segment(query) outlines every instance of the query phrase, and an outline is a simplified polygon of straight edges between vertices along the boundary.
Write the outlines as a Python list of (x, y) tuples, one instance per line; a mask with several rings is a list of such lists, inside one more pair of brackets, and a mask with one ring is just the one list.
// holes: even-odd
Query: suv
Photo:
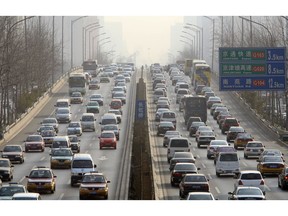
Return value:
[(30, 192), (34, 192), (38, 193), (43, 192), (47, 192), (54, 193), (56, 189), (56, 177), (53, 172), (52, 169), (49, 168), (44, 166), (40, 166), (33, 168), (28, 176), (26, 176), (27, 180), (27, 190)]
[(12, 162), (16, 162), (23, 163), (24, 161), (24, 156), (23, 152), (24, 152), (21, 145), (6, 145), (3, 149), (2, 151), (1, 149), (2, 154), (2, 158), (7, 158)]
[(234, 189), (235, 189), (240, 186), (248, 186), (259, 187), (262, 191), (265, 196), (265, 182), (260, 172), (255, 170), (247, 170), (243, 171), (239, 171), (241, 172), (233, 177), (238, 180), (234, 183)]
[(14, 165), (12, 164), (8, 158), (0, 158), (0, 176), (2, 181), (7, 180), (7, 181), (11, 181), (13, 178), (13, 172), (14, 168), (13, 170)]
[(223, 135), (224, 134), (229, 130), (231, 126), (239, 126), (239, 121), (235, 118), (226, 118), (223, 122), (221, 127), (221, 131)]
[(96, 119), (95, 118), (94, 113), (83, 113), (81, 119), (80, 118), (82, 130), (83, 132), (87, 130), (90, 130), (95, 131), (96, 126), (95, 123)]
[(170, 162), (170, 161), (173, 157), (175, 152), (190, 152), (191, 150), (190, 148), (191, 144), (187, 138), (177, 138), (175, 137), (170, 139), (167, 150), (167, 160), (169, 164)]
[(96, 171), (96, 169), (97, 165), (94, 162), (90, 154), (86, 153), (76, 153), (78, 154), (74, 154), (71, 165), (71, 183), (70, 181), (71, 186), (73, 186), (77, 183), (81, 182), (85, 173), (88, 173), (92, 171)]
[(110, 183), (110, 181), (106, 179), (106, 178), (103, 173), (93, 172), (89, 172), (91, 173), (85, 173), (81, 182), (79, 189), (79, 199), (82, 200), (90, 198), (102, 197), (107, 200), (108, 198), (108, 183)]

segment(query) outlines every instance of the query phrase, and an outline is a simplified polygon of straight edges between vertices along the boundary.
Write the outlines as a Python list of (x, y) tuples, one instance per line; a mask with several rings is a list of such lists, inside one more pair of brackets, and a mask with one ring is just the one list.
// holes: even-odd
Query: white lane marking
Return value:
[(243, 165), (246, 167), (248, 167), (247, 163), (243, 161)]
[(205, 164), (203, 163), (201, 163), (204, 169), (205, 168), (206, 168)]
[(43, 157), (39, 160), (42, 161), (46, 159), (45, 155), (44, 157)]
[(209, 175), (207, 175), (210, 180), (212, 180), (212, 177), (210, 173), (207, 174)]
[[(201, 158), (200, 155), (197, 154), (196, 156), (198, 160), (199, 159)], [(195, 148), (194, 149), (195, 151)]]
[(61, 194), (58, 199), (58, 200), (62, 200), (63, 196), (64, 198), (64, 193), (61, 193)]
[(19, 183), (22, 183), (26, 177), (24, 176), (20, 179)]
[(219, 194), (220, 194), (220, 189), (219, 191), (218, 187), (215, 187), (216, 192)]
[(108, 158), (104, 155), (100, 157), (99, 160), (107, 160)]

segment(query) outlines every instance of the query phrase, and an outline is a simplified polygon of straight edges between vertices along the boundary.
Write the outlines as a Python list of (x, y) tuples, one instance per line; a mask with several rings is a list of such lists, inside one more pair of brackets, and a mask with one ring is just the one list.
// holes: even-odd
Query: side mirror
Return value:
[(259, 158), (258, 160), (257, 158), (256, 162), (260, 162)]
[(94, 164), (94, 168), (98, 167), (96, 166), (98, 165)]
[(197, 170), (198, 170), (202, 169), (198, 167)]
[(107, 183), (110, 183), (110, 180), (107, 180)]

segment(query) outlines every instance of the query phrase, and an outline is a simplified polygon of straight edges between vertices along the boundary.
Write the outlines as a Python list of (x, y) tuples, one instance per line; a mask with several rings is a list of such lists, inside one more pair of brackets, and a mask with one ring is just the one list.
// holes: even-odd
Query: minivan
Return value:
[(190, 152), (191, 150), (190, 148), (191, 144), (187, 138), (178, 138), (174, 137), (176, 138), (171, 138), (168, 144), (167, 151), (167, 160), (169, 164), (170, 162), (170, 161), (173, 157), (175, 152)]
[(100, 122), (98, 123), (101, 124), (102, 128), (105, 125), (110, 124), (117, 125), (118, 123), (117, 117), (115, 113), (105, 113), (101, 118)]
[(58, 107), (62, 107), (69, 108), (71, 106), (70, 103), (69, 99), (58, 99), (56, 102), (55, 107), (60, 108)]
[(71, 146), (70, 140), (68, 136), (56, 136), (58, 137), (54, 137), (52, 143), (51, 148), (70, 148)]
[(81, 119), (80, 118), (82, 130), (83, 132), (89, 130), (95, 131), (96, 126), (95, 123), (96, 120), (94, 116), (94, 113), (83, 113)]
[(74, 154), (71, 164), (71, 186), (73, 186), (76, 184), (81, 182), (83, 177), (85, 173), (93, 172), (97, 171), (96, 169), (97, 165), (94, 162), (90, 154), (86, 153), (78, 153)]
[(216, 163), (216, 176), (219, 177), (220, 177), (221, 174), (233, 175), (241, 173), (240, 172), (240, 165), (239, 158), (237, 154), (237, 152), (220, 152), (217, 158)]

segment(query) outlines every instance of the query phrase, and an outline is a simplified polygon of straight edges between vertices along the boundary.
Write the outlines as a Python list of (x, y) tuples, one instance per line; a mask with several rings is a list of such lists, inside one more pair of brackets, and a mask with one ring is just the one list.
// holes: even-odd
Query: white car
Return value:
[(239, 172), (239, 174), (234, 176), (235, 179), (237, 179), (235, 183), (234, 182), (234, 187), (235, 189), (239, 187), (244, 186), (259, 187), (265, 196), (265, 189), (266, 187), (264, 179), (259, 171), (255, 170), (244, 170)]

